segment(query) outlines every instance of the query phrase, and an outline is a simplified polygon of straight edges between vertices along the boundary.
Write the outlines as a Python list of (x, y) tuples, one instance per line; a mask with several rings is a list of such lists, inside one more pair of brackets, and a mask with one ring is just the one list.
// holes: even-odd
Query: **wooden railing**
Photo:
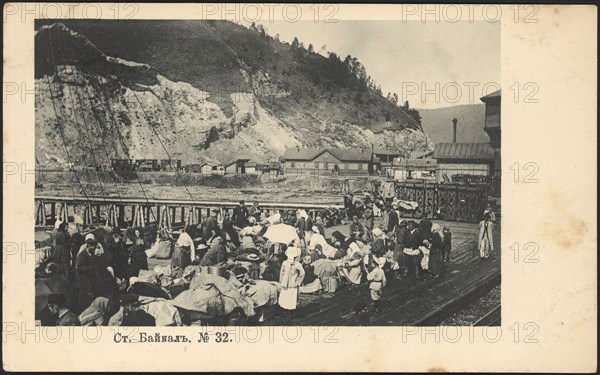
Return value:
[[(231, 212), (240, 203), (236, 201), (197, 201), (173, 199), (117, 198), (110, 198), (94, 196), (84, 197), (85, 196), (65, 197), (44, 195), (35, 197), (36, 211), (36, 226), (46, 226), (53, 225), (57, 220), (66, 221), (73, 221), (78, 215), (85, 226), (106, 225), (122, 227), (135, 226), (145, 226), (152, 223), (170, 227), (176, 227), (199, 223), (210, 214), (211, 210), (218, 209), (221, 216), (227, 211)], [(314, 218), (320, 210), (331, 208), (342, 209), (344, 204), (324, 204), (281, 202), (259, 202), (260, 209), (270, 215), (277, 210), (290, 210), (305, 209)]]

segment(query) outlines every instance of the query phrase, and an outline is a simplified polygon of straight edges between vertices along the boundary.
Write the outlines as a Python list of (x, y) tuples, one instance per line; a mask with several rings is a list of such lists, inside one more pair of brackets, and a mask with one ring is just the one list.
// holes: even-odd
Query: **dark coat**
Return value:
[(400, 245), (403, 248), (407, 241), (407, 237), (409, 233), (407, 227), (404, 225), (397, 227), (395, 232), (396, 238), (396, 243)]
[(114, 294), (116, 286), (114, 280), (106, 268), (111, 265), (112, 260), (110, 254), (105, 251), (103, 255), (99, 257), (91, 254), (86, 249), (78, 254), (76, 264), (77, 273), (79, 284), (79, 291), (78, 302), (80, 307), (85, 308), (97, 297), (101, 296), (109, 298)]
[(236, 248), (240, 246), (240, 241), (239, 236), (236, 230), (235, 230), (233, 222), (229, 219), (225, 219), (223, 222), (223, 231), (229, 235), (231, 241), (236, 247)]
[(394, 231), (399, 222), (399, 218), (397, 213), (396, 210), (390, 210), (388, 214), (388, 224), (387, 233), (392, 232)]
[(122, 241), (117, 243), (112, 240), (108, 245), (107, 249), (110, 253), (112, 257), (112, 266), (116, 277), (122, 279), (128, 277), (128, 270), (129, 266), (128, 264), (129, 254)]
[(304, 233), (307, 227), (306, 224), (306, 220), (303, 216), (296, 221), (296, 225), (295, 226), (298, 230), (298, 236), (300, 239), (304, 238), (305, 233)]
[(131, 260), (131, 264), (129, 266), (129, 271), (128, 273), (129, 277), (135, 276), (136, 278), (139, 274), (139, 270), (148, 270), (148, 265), (147, 256), (145, 252), (145, 249), (143, 245), (133, 245), (130, 251), (129, 256)]
[(234, 208), (232, 217), (231, 218), (233, 222), (237, 227), (242, 228), (246, 227), (248, 224), (248, 220), (247, 220), (249, 215), (248, 210), (246, 207), (242, 207), (238, 206)]
[(52, 259), (58, 266), (58, 272), (64, 276), (68, 276), (69, 267), (71, 263), (71, 239), (70, 235), (66, 232), (62, 231), (58, 231), (54, 237), (53, 244), (52, 255)]
[(70, 310), (63, 315), (64, 316), (59, 317), (56, 323), (56, 326), (80, 326), (80, 323), (77, 316), (72, 312)]

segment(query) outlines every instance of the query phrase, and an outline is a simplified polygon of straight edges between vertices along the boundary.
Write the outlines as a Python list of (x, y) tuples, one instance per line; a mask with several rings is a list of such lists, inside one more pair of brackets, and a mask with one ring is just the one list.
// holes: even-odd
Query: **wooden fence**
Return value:
[(478, 185), (474, 186), (446, 183), (437, 183), (425, 182), (413, 183), (407, 182), (401, 183), (397, 182), (395, 186), (396, 191), (396, 195), (399, 199), (418, 202), (419, 206), (413, 216), (417, 218), (423, 217), (426, 214), (428, 218), (443, 220), (469, 222), (479, 222), (486, 205), (488, 197), (488, 185)]

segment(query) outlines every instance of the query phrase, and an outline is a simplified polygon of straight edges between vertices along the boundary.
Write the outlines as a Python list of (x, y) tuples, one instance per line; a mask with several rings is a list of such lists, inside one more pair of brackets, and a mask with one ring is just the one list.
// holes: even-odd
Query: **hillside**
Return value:
[(483, 130), (485, 118), (485, 104), (478, 104), (464, 105), (434, 109), (420, 109), (419, 112), (422, 117), (422, 126), (423, 130), (434, 143), (448, 142), (452, 142), (453, 133), (452, 118), (458, 119), (457, 128), (457, 142), (471, 142), (475, 143), (484, 142), (489, 142), (489, 138), (486, 132)]
[(69, 159), (76, 165), (107, 164), (111, 157), (151, 158), (166, 159), (165, 147), (173, 158), (183, 159), (184, 164), (209, 160), (223, 162), (243, 155), (259, 162), (277, 158), (287, 147), (300, 146), (370, 147), (396, 144), (408, 150), (426, 147), (420, 125), (402, 109), (391, 103), (366, 84), (366, 72), (352, 71), (335, 54), (325, 57), (298, 46), (282, 43), (263, 33), (226, 21), (141, 21), (45, 20), (36, 22), (35, 50), (36, 104), (36, 156), (42, 165), (66, 165)]

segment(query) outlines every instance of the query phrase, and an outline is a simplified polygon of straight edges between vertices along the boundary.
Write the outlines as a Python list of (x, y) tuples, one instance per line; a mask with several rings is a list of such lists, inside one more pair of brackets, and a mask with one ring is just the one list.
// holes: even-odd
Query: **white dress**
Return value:
[(281, 289), (279, 297), (279, 305), (286, 310), (295, 310), (297, 306), (299, 286), (304, 278), (305, 273), (301, 264), (297, 262), (293, 262), (288, 259), (282, 263), (280, 274), (280, 281)]

